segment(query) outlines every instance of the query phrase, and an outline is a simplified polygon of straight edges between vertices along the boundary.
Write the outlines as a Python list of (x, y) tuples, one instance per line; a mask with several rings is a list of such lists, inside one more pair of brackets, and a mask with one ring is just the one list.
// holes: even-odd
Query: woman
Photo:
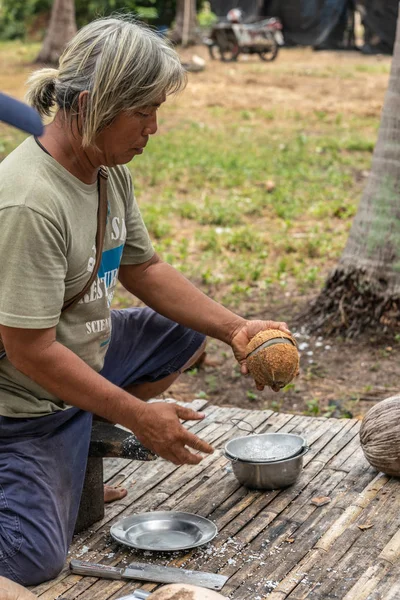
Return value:
[[(245, 346), (260, 329), (272, 327), (286, 330), (286, 324), (267, 321), (246, 321), (204, 295), (155, 253), (134, 197), (131, 179), (125, 164), (141, 153), (157, 128), (157, 110), (170, 94), (182, 89), (186, 77), (178, 57), (168, 44), (146, 27), (126, 20), (111, 18), (96, 21), (81, 29), (61, 56), (59, 69), (41, 69), (30, 78), (29, 101), (43, 115), (56, 108), (56, 115), (40, 138), (29, 137), (0, 164), (0, 333), (5, 349), (0, 365), (0, 491), (0, 574), (28, 586), (55, 577), (63, 566), (73, 534), (85, 472), (93, 413), (131, 429), (145, 447), (176, 464), (197, 464), (213, 447), (181, 426), (180, 419), (201, 419), (204, 415), (172, 404), (142, 402), (161, 393), (203, 353), (206, 334), (229, 343), (245, 374)], [(96, 239), (100, 166), (108, 167), (108, 211), (100, 268), (89, 290), (67, 311), (62, 305), (79, 293), (88, 281), (100, 252)], [(146, 304), (146, 308), (111, 311), (110, 306), (117, 281)]]

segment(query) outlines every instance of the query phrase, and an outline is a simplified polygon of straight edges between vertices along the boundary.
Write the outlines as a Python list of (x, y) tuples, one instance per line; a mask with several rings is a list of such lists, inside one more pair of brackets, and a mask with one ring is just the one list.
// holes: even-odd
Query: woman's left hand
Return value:
[[(241, 372), (244, 376), (248, 374), (248, 370), (246, 362), (246, 347), (250, 340), (260, 331), (270, 329), (277, 329), (289, 334), (291, 333), (286, 323), (285, 322), (281, 322), (257, 320), (247, 320), (241, 328), (236, 331), (232, 337), (231, 344), (235, 357), (241, 366)], [(264, 386), (257, 384), (257, 389), (263, 390)]]

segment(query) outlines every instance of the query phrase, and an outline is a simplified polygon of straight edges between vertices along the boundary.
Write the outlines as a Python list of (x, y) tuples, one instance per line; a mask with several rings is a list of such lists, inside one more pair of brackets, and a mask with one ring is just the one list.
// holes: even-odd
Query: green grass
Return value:
[[(370, 122), (360, 135), (344, 117), (333, 127), (317, 116), (320, 127), (306, 134), (295, 119), (287, 120), (285, 127), (259, 128), (259, 121), (264, 115), (252, 115), (252, 119), (246, 119), (250, 132), (241, 130), (242, 111), (230, 111), (231, 118), (224, 112), (226, 127), (198, 127), (195, 121), (180, 123), (150, 143), (144, 156), (130, 164), (142, 212), (159, 252), (168, 258), (189, 277), (221, 297), (237, 304), (257, 291), (264, 292), (272, 285), (286, 286), (292, 280), (303, 292), (321, 284), (326, 274), (326, 263), (336, 261), (342, 251), (361, 191), (354, 174), (369, 168), (376, 133)], [(275, 188), (269, 192), (265, 185), (267, 180), (274, 180)]]

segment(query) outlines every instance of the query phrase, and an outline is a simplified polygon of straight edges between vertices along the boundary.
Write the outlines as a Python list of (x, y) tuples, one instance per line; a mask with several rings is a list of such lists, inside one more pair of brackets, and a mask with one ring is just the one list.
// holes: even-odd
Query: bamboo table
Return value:
[[(221, 573), (230, 577), (221, 592), (230, 598), (240, 600), (315, 600), (330, 599), (353, 600), (399, 600), (400, 594), (400, 481), (377, 472), (368, 465), (360, 447), (358, 434), (360, 422), (354, 419), (326, 419), (279, 413), (212, 406), (200, 399), (186, 406), (204, 410), (206, 417), (203, 422), (190, 422), (185, 425), (214, 445), (218, 450), (198, 465), (177, 467), (160, 459), (150, 464), (111, 458), (106, 460), (105, 479), (109, 484), (121, 484), (130, 490), (126, 498), (107, 507), (105, 518), (75, 538), (69, 558), (126, 566), (131, 562), (140, 561)], [(244, 433), (237, 429), (237, 419), (245, 419), (257, 433), (276, 431), (302, 434), (312, 448), (304, 458), (304, 470), (295, 485), (280, 491), (251, 491), (240, 486), (220, 450), (228, 440)], [(179, 553), (154, 553), (132, 550), (115, 543), (109, 535), (110, 526), (125, 515), (154, 510), (175, 510), (193, 512), (209, 518), (217, 524), (218, 536), (204, 547)], [(115, 600), (140, 587), (153, 591), (157, 586), (150, 583), (103, 580), (69, 574), (68, 564), (57, 579), (40, 585), (32, 590), (42, 600)], [(330, 497), (330, 502), (318, 507), (310, 501), (319, 496)]]

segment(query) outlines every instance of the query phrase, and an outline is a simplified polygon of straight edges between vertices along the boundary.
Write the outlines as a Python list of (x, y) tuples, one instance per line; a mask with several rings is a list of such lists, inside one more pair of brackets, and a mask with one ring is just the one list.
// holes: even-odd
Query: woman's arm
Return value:
[(207, 296), (197, 288), (172, 266), (163, 261), (155, 254), (152, 259), (141, 265), (121, 265), (118, 278), (126, 289), (156, 311), (172, 320), (202, 333), (230, 344), (237, 331), (243, 327), (245, 320), (231, 311)]
[[(236, 359), (240, 363), (242, 374), (247, 374), (246, 355), (246, 348), (251, 338), (255, 336), (258, 332), (267, 329), (278, 329), (289, 333), (286, 323), (267, 320), (247, 320), (239, 316), (207, 296), (198, 289), (173, 267), (160, 260), (155, 254), (152, 259), (141, 265), (123, 265), (120, 269), (119, 278), (124, 287), (156, 311), (174, 321), (207, 335), (223, 341), (231, 346)], [(262, 384), (256, 384), (259, 390), (263, 389)], [(279, 391), (278, 387), (273, 387), (274, 391)]]
[(204, 415), (175, 404), (157, 403), (147, 404), (107, 380), (96, 372), (75, 354), (57, 341), (55, 328), (36, 330), (32, 330), (0, 326), (0, 332), (9, 361), (21, 372), (52, 394), (66, 403), (96, 414), (131, 429), (144, 446), (166, 459), (176, 464), (196, 464), (202, 460), (200, 456), (189, 451), (185, 446), (207, 453), (212, 452), (212, 447), (190, 432), (181, 425), (180, 420), (201, 419)]

